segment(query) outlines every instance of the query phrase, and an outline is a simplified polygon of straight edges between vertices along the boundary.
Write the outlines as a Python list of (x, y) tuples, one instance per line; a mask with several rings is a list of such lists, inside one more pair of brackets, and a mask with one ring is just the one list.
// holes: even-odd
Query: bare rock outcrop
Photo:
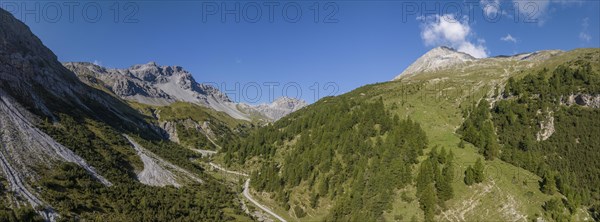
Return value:
[(180, 143), (180, 141), (178, 137), (176, 126), (176, 123), (172, 121), (166, 121), (159, 123), (159, 127), (164, 131), (168, 139), (176, 143)]
[(597, 109), (600, 108), (600, 95), (580, 94), (574, 94), (561, 98), (561, 104), (569, 106), (576, 105), (593, 108)]
[(554, 119), (553, 112), (549, 111), (545, 119), (539, 123), (540, 129), (539, 133), (537, 131), (536, 137), (537, 141), (544, 141), (554, 134), (555, 130), (554, 123)]
[(155, 154), (149, 151), (133, 140), (130, 136), (124, 135), (127, 140), (129, 141), (144, 164), (144, 168), (142, 171), (137, 173), (138, 181), (144, 184), (152, 186), (169, 186), (181, 187), (183, 183), (190, 181), (200, 183), (204, 182), (192, 173), (161, 158)]
[(9, 189), (26, 201), (31, 206), (38, 210), (38, 213), (48, 220), (53, 221), (57, 219), (58, 215), (53, 209), (42, 200), (36, 190), (30, 184), (41, 177), (40, 173), (52, 170), (55, 166), (61, 162), (69, 162), (77, 164), (88, 172), (93, 177), (106, 186), (110, 186), (113, 184), (97, 172), (95, 168), (86, 163), (84, 159), (74, 153), (69, 149), (58, 143), (48, 135), (37, 128), (33, 123), (35, 119), (34, 115), (21, 107), (9, 96), (0, 90), (0, 167), (9, 183)]
[(393, 79), (395, 80), (417, 74), (418, 73), (431, 72), (459, 65), (463, 65), (469, 62), (477, 59), (472, 56), (465, 53), (459, 52), (449, 47), (441, 46), (442, 47), (437, 47), (429, 51), (418, 59), (402, 72), (402, 73)]

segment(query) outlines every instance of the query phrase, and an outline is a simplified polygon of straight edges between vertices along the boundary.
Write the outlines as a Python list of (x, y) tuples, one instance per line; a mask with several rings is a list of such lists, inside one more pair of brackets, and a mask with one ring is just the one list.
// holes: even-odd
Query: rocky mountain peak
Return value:
[(440, 46), (432, 49), (419, 58), (393, 80), (401, 79), (400, 78), (414, 75), (418, 73), (437, 71), (438, 70), (449, 67), (467, 63), (467, 62), (477, 60), (477, 59), (467, 53), (459, 52), (452, 48), (444, 46)]
[(272, 120), (277, 120), (308, 105), (308, 103), (300, 99), (283, 96), (278, 98), (269, 104), (263, 104), (256, 106), (247, 106), (247, 109), (250, 109), (256, 112), (258, 112)]
[(209, 107), (218, 111), (224, 112), (236, 119), (249, 120), (254, 116), (263, 116), (272, 121), (280, 118), (307, 105), (304, 101), (292, 98), (284, 97), (277, 99), (271, 104), (266, 104), (255, 106), (233, 102), (228, 96), (212, 85), (201, 84), (196, 81), (191, 73), (178, 66), (162, 66), (154, 62), (132, 66), (125, 69), (108, 69), (89, 63), (68, 62), (63, 65), (77, 74), (81, 80), (90, 84), (86, 75), (90, 75), (99, 80), (108, 89), (121, 98), (145, 104), (163, 106), (178, 101), (187, 102)]
[(188, 88), (191, 83), (193, 79), (192, 75), (181, 67), (179, 66), (160, 66), (155, 62), (150, 62), (146, 64), (135, 65), (127, 69), (117, 70), (123, 73), (129, 73), (137, 78), (142, 80), (151, 82), (158, 81), (169, 81), (168, 78), (172, 76), (177, 76), (177, 79), (183, 79), (179, 81), (187, 82)]
[(280, 97), (273, 101), (270, 105), (272, 107), (286, 108), (291, 109), (295, 109), (299, 107), (303, 107), (307, 105), (307, 103), (303, 100), (296, 98), (289, 97), (283, 96), (284, 97)]
[(29, 205), (47, 221), (53, 221), (59, 217), (57, 213), (42, 196), (38, 181), (46, 172), (55, 172), (62, 162), (69, 162), (79, 166), (104, 185), (111, 187), (112, 183), (102, 176), (80, 156), (54, 139), (44, 130), (38, 128), (43, 120), (57, 121), (62, 118), (58, 114), (70, 116), (79, 119), (91, 119), (124, 129), (132, 129), (149, 134), (153, 132), (138, 113), (112, 96), (83, 84), (74, 73), (65, 68), (57, 59), (56, 55), (49, 50), (31, 31), (25, 24), (18, 20), (10, 13), (0, 8), (0, 136), (0, 177), (8, 181), (8, 199), (16, 201), (8, 204), (19, 207)]
[(57, 59), (56, 55), (43, 45), (40, 39), (33, 34), (29, 28), (23, 23), (15, 18), (8, 12), (0, 8), (0, 44), (2, 48), (2, 53), (11, 54), (19, 54), (23, 57), (42, 57), (46, 59), (55, 60)]
[(17, 19), (9, 12), (0, 9), (0, 79), (1, 91), (16, 99), (20, 103), (27, 107), (31, 107), (31, 111), (42, 113), (49, 117), (53, 117), (53, 110), (68, 106), (80, 108), (91, 113), (95, 112), (89, 108), (89, 102), (94, 102), (102, 104), (108, 104), (118, 101), (108, 95), (94, 92), (87, 86), (81, 83), (75, 74), (67, 69), (57, 60), (57, 56), (45, 46), (40, 39), (36, 37), (26, 25)]

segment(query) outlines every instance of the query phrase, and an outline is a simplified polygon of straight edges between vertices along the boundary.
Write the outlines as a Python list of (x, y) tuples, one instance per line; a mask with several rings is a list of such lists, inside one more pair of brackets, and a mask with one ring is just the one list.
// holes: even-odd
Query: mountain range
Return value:
[(176, 101), (193, 103), (226, 113), (232, 117), (237, 119), (249, 121), (253, 119), (262, 119), (268, 121), (274, 121), (305, 106), (306, 102), (298, 99), (283, 97), (277, 99), (270, 104), (263, 104), (255, 106), (243, 103), (235, 103), (226, 95), (211, 85), (199, 84), (188, 71), (179, 66), (159, 66), (155, 62), (139, 65), (135, 65), (126, 69), (109, 69), (89, 63), (80, 63), (70, 62), (63, 65), (78, 75), (81, 80), (87, 84), (108, 90), (124, 100), (150, 105), (159, 106), (169, 105)]
[(0, 221), (275, 221), (591, 221), (600, 219), (600, 121), (600, 49), (551, 50), (479, 59), (447, 47), (437, 47), (424, 54), (392, 81), (366, 85), (339, 96), (326, 97), (310, 105), (298, 99), (282, 97), (269, 104), (253, 105), (232, 101), (227, 95), (211, 85), (199, 84), (189, 72), (178, 66), (161, 66), (153, 62), (122, 69), (105, 68), (91, 63), (61, 62), (26, 25), (0, 8), (0, 189)]

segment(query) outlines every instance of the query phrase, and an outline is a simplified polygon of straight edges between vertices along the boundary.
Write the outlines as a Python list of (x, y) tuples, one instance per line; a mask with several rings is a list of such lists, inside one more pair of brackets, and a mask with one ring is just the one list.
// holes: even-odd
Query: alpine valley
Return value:
[(0, 203), (0, 221), (599, 221), (600, 214), (600, 48), (583, 48), (570, 51), (550, 50), (480, 59), (447, 47), (437, 47), (425, 54), (391, 81), (367, 85), (342, 95), (323, 98), (312, 104), (293, 98), (281, 97), (270, 104), (254, 105), (236, 102), (213, 86), (199, 83), (181, 66), (162, 66), (152, 62), (123, 69), (115, 69), (82, 62), (61, 62), (22, 22), (0, 8)]

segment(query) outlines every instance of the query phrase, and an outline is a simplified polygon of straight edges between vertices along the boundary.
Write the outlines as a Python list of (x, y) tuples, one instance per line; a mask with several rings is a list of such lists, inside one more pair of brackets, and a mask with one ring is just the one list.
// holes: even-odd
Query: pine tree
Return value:
[(485, 149), (484, 150), (484, 155), (486, 160), (494, 160), (499, 154), (499, 145), (495, 137), (492, 137), (486, 145)]
[(453, 164), (452, 162), (449, 162), (446, 167), (443, 168), (442, 175), (442, 179), (440, 182), (440, 189), (438, 195), (440, 200), (445, 201), (446, 201), (452, 198), (454, 194), (452, 185), (454, 169)]
[(438, 147), (436, 146), (434, 147), (433, 147), (429, 154), (429, 158), (430, 160), (434, 160), (437, 161), (438, 159)]
[(474, 180), (476, 183), (480, 183), (484, 181), (484, 166), (480, 157), (476, 162), (473, 168), (474, 170)]
[(436, 185), (436, 189), (438, 185), (439, 187), (439, 183), (442, 179), (442, 177), (441, 166), (437, 159), (429, 159), (429, 162), (430, 160), (432, 164), (434, 182)]
[(419, 197), (423, 194), (425, 189), (429, 184), (433, 184), (434, 180), (434, 175), (433, 168), (431, 164), (431, 163), (430, 159), (426, 160), (421, 163), (419, 173), (417, 179), (417, 196)]
[(447, 154), (448, 156), (446, 149), (444, 148), (443, 147), (438, 157), (438, 159), (439, 163), (444, 164), (446, 164), (447, 160)]
[(475, 183), (475, 173), (473, 167), (469, 165), (465, 171), (464, 183), (469, 186)]
[(463, 140), (467, 141), (471, 143), (476, 146), (479, 146), (479, 138), (480, 136), (478, 131), (470, 119), (469, 119), (465, 121), (464, 125)]
[(429, 222), (430, 221), (434, 221), (435, 210), (437, 199), (434, 186), (432, 182), (426, 186), (420, 199), (421, 207), (424, 212), (425, 221)]
[(486, 160), (492, 160), (499, 155), (499, 145), (497, 141), (497, 137), (491, 121), (486, 121), (483, 128), (482, 129), (482, 138), (484, 147), (483, 152), (484, 155)]

